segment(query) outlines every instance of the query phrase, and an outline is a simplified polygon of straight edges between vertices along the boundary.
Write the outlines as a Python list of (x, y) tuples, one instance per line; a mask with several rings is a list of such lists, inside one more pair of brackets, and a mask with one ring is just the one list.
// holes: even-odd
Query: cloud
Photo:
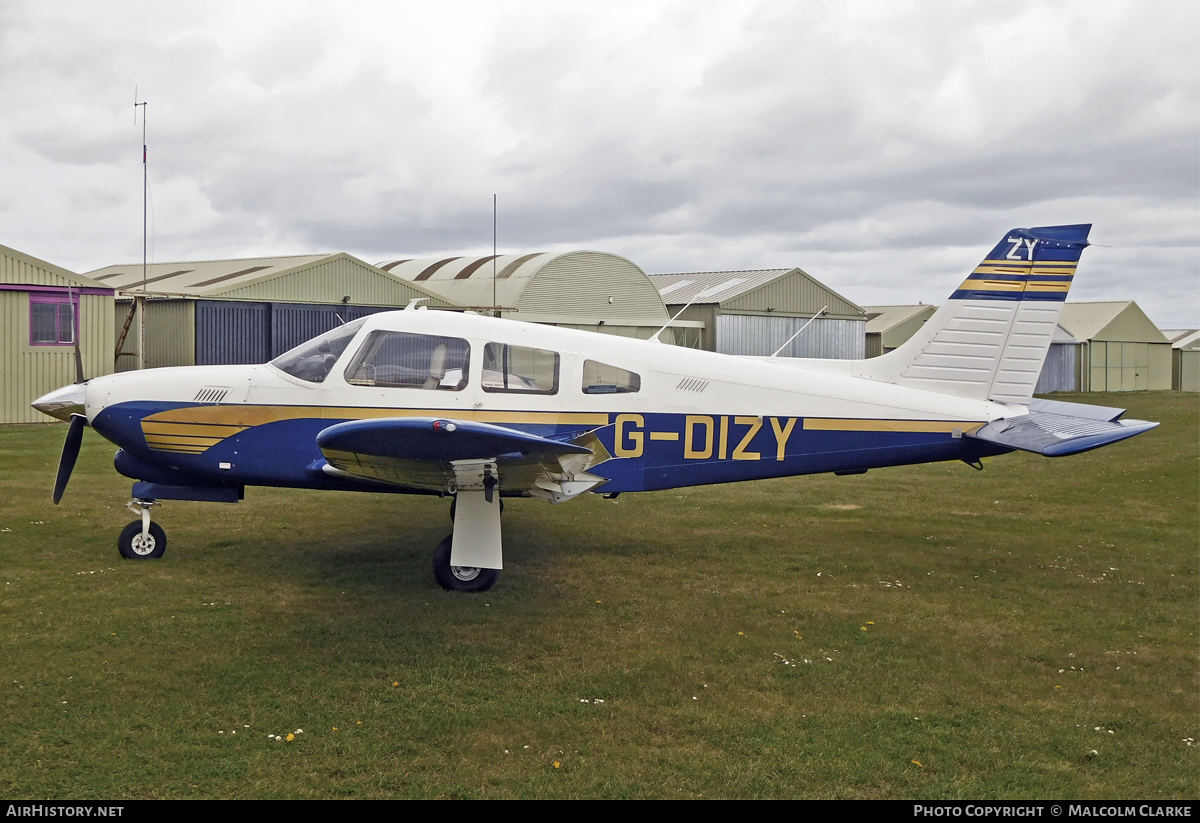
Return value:
[(7, 183), (0, 201), (6, 243), (81, 271), (141, 257), (141, 126), (133, 123), (133, 86), (147, 100), (155, 258), (162, 260), (342, 249), (369, 259), (490, 250), (491, 195), (498, 194), (501, 251), (595, 247), (627, 256), (650, 271), (799, 265), (861, 304), (881, 293), (939, 302), (1004, 230), (1016, 226), (1092, 221), (1114, 249), (1088, 251), (1074, 295), (1134, 298), (1160, 323), (1199, 325), (1200, 78), (1195, 73), (1200, 15), (1192, 4), (1080, 3), (603, 3), (461, 3), (47, 4), (12, 2), (0, 6), (0, 168)]

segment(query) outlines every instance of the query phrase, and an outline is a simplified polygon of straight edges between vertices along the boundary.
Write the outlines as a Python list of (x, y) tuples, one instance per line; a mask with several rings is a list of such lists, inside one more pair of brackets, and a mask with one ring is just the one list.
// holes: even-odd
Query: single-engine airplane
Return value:
[(520, 495), (560, 503), (591, 491), (604, 495), (823, 472), (854, 474), (889, 466), (957, 459), (982, 469), (981, 458), (1018, 449), (1054, 456), (1078, 453), (1142, 433), (1158, 423), (1121, 419), (1125, 410), (1033, 399), (1032, 394), (1090, 227), (1086, 224), (1010, 230), (914, 337), (882, 357), (858, 361), (736, 357), (640, 340), (418, 307), (369, 316), (334, 329), (262, 365), (180, 367), (114, 374), (60, 389), (34, 401), (37, 409), (70, 422), (52, 499), (59, 503), (88, 425), (118, 446), (115, 468), (135, 481), (129, 506), (138, 516), (119, 536), (120, 553), (131, 560), (162, 557), (167, 537), (149, 513), (161, 500), (239, 501), (249, 486), (452, 495), (453, 532), (434, 551), (434, 577), (446, 590), (487, 591), (502, 569), (501, 498)]

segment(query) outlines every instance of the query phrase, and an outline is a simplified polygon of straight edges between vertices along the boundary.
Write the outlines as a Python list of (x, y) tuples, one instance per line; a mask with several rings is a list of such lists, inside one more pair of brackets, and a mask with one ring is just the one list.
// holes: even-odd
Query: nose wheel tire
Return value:
[(498, 579), (499, 571), (495, 569), (451, 566), (450, 561), (452, 546), (452, 536), (447, 536), (436, 548), (433, 560), (433, 570), (435, 579), (442, 588), (451, 591), (474, 592), (485, 592), (491, 589)]
[(165, 532), (157, 523), (151, 522), (147, 534), (142, 535), (143, 525), (141, 519), (132, 522), (123, 529), (118, 540), (118, 549), (123, 558), (134, 560), (156, 559), (162, 557), (166, 549), (167, 543)]

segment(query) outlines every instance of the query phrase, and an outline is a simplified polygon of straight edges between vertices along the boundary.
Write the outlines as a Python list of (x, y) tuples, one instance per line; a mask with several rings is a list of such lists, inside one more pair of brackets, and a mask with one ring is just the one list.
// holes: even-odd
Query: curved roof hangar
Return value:
[(518, 319), (536, 322), (581, 323), (593, 324), (599, 321), (617, 325), (660, 325), (670, 318), (659, 292), (642, 269), (625, 258), (609, 253), (582, 250), (569, 252), (432, 259), (406, 259), (381, 262), (378, 267), (420, 287), (439, 294), (457, 305), (483, 309), (499, 308), (503, 314), (515, 313)]

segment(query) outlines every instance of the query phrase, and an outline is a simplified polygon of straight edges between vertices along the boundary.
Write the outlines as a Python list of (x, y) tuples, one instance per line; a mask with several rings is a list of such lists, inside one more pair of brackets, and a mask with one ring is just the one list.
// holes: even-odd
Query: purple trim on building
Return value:
[[(23, 291), (34, 293), (48, 293), (65, 296), (68, 292), (68, 287), (29, 285), (31, 284), (0, 284), (0, 290)], [(70, 293), (74, 295), (93, 295), (112, 296), (116, 293), (114, 289), (71, 286)]]

